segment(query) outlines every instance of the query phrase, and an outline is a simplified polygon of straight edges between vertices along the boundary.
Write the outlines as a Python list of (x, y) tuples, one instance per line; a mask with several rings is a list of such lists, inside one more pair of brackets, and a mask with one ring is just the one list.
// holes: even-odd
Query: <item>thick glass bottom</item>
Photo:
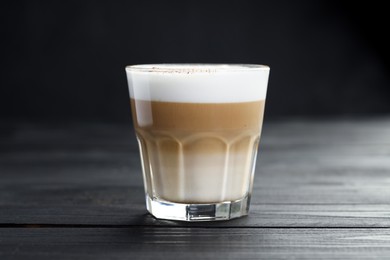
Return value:
[(206, 204), (189, 204), (177, 203), (160, 200), (156, 198), (150, 198), (147, 194), (146, 199), (147, 209), (153, 216), (159, 219), (163, 219), (185, 221), (212, 221), (227, 220), (237, 218), (248, 215), (250, 200), (250, 196), (248, 195), (240, 200)]

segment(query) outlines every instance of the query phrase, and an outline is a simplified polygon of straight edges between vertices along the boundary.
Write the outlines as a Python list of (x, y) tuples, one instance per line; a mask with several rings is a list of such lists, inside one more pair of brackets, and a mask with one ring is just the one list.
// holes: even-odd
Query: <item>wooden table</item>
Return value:
[(0, 122), (0, 259), (205, 259), (390, 259), (390, 118), (373, 118), (375, 119), (299, 120), (265, 122), (258, 161), (250, 216), (244, 218), (223, 222), (208, 223), (204, 222), (190, 223), (157, 220), (146, 213), (139, 156), (131, 125), (90, 124), (84, 123), (50, 124)]

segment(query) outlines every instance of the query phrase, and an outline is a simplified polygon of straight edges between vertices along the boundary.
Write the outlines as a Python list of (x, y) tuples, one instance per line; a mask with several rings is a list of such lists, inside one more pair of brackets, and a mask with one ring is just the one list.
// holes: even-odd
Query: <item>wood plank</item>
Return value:
[(191, 223), (162, 220), (158, 220), (147, 214), (144, 204), (139, 203), (120, 206), (61, 206), (61, 210), (58, 206), (4, 206), (0, 207), (1, 215), (1, 223), (6, 224), (26, 224), (83, 225), (104, 225), (135, 226), (142, 225), (165, 226), (216, 227), (339, 227), (343, 228), (348, 227), (390, 227), (390, 205), (384, 205), (285, 205), (281, 204), (273, 205), (252, 205), (250, 215), (246, 217), (229, 221), (217, 222), (201, 222)]
[(390, 252), (390, 229), (308, 229), (304, 228), (298, 229), (290, 228), (286, 229), (272, 228), (226, 228), (222, 229), (210, 228), (174, 228), (152, 227), (124, 228), (2, 228), (0, 234), (0, 259), (132, 259), (272, 259), (388, 259)]
[[(256, 174), (251, 212), (248, 218), (215, 224), (219, 226), (243, 226), (274, 227), (281, 226), (310, 227), (358, 227), (363, 226), (390, 227), (390, 207), (388, 203), (390, 198), (390, 119), (371, 120), (290, 121), (269, 123), (265, 125)], [(57, 125), (40, 125), (21, 123), (13, 125), (2, 123), (0, 129), (0, 223), (31, 224), (54, 224), (157, 225), (179, 225), (175, 222), (157, 221), (145, 214), (142, 180), (138, 151), (131, 127), (125, 126), (79, 124)]]

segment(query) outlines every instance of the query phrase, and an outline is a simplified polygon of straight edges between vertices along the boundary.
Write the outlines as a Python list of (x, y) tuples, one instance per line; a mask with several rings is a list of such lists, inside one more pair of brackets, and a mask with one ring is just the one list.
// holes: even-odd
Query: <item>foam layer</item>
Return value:
[(204, 103), (221, 103), (244, 102), (265, 100), (269, 73), (269, 67), (261, 65), (222, 65), (162, 64), (155, 65), (138, 65), (126, 67), (130, 96), (132, 98), (140, 100), (145, 100), (171, 102)]

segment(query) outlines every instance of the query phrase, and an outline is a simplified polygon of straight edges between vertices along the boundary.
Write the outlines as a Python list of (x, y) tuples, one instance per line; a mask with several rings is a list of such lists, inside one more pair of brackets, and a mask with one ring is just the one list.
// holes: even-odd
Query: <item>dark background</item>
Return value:
[(127, 1), (17, 1), (1, 2), (1, 38), (0, 117), (6, 119), (51, 120), (89, 120), (127, 122), (130, 116), (128, 91), (124, 69), (126, 65), (146, 63), (254, 63), (270, 65), (271, 69), (266, 113), (268, 118), (295, 116), (354, 116), (390, 113), (390, 96), (388, 18), (385, 6), (372, 2), (351, 3), (336, 1)]

